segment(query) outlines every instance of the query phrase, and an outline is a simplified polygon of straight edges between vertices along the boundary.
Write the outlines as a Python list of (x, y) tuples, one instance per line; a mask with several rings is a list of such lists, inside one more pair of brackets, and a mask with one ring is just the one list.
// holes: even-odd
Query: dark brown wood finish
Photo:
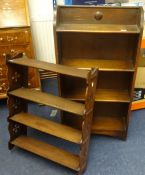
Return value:
[[(16, 66), (18, 65), (12, 65), (12, 66), (7, 62), (8, 71), (8, 75), (9, 91), (22, 87), (27, 87), (28, 85), (28, 71), (27, 67), (22, 66), (20, 67)], [(9, 121), (10, 117), (21, 112), (26, 112), (27, 110), (27, 105), (26, 101), (25, 101), (13, 96), (10, 96), (7, 101), (9, 111), (9, 115), (8, 120)], [(8, 127), (10, 133), (9, 149), (12, 149), (13, 147), (13, 145), (11, 143), (11, 141), (15, 139), (19, 136), (22, 135), (26, 135), (27, 133), (27, 127), (22, 124), (12, 121), (11, 123), (10, 121)], [(18, 54), (20, 55), (14, 56), (13, 59), (17, 59), (15, 58), (22, 56), (22, 54)], [(11, 56), (9, 55), (7, 55), (7, 60), (11, 59)]]
[[(92, 133), (113, 136), (126, 139), (130, 115), (130, 111), (137, 65), (143, 28), (143, 9), (140, 7), (107, 7), (75, 6), (60, 6), (57, 8), (56, 23), (54, 27), (57, 62), (61, 64), (88, 70), (93, 66), (99, 68), (97, 88), (96, 86), (94, 116), (92, 128)], [(74, 100), (83, 102), (85, 98), (85, 82), (80, 79), (69, 79), (69, 77), (61, 76), (59, 78), (59, 87), (61, 96)], [(80, 129), (81, 118), (73, 117), (70, 113), (69, 117), (67, 112), (62, 112), (62, 119), (63, 122)], [(111, 110), (107, 115), (108, 107), (109, 105)], [(107, 111), (102, 116), (102, 111)]]
[[(8, 88), (7, 70), (6, 61), (6, 54), (17, 54), (22, 52), (30, 58), (34, 58), (34, 54), (32, 44), (32, 40), (30, 26), (28, 10), (27, 5), (27, 0), (21, 0), (17, 1), (9, 0), (2, 0), (0, 3), (0, 55), (0, 99), (6, 98), (8, 96), (6, 96)], [(29, 79), (28, 83), (29, 87), (34, 88), (40, 88), (39, 72), (32, 68), (30, 69), (29, 70)]]
[[(74, 68), (57, 64), (51, 64), (41, 61), (31, 60), (21, 54), (14, 57), (7, 55), (7, 61), (9, 82), (8, 103), (9, 111), (9, 115), (8, 119), (9, 123), (9, 131), (10, 135), (9, 148), (11, 149), (16, 146), (31, 152), (60, 164), (78, 172), (79, 175), (81, 175), (85, 169), (87, 164), (88, 151), (91, 131), (93, 111), (97, 78), (97, 72), (96, 68), (92, 68), (90, 71), (86, 70), (81, 70)], [(86, 88), (85, 89), (86, 91), (84, 97), (85, 104), (84, 104), (67, 99), (42, 92), (30, 89), (28, 89), (27, 85), (28, 77), (28, 69), (29, 65), (31, 67), (45, 69), (43, 70), (52, 71), (67, 76), (73, 79), (78, 78), (84, 80)], [(81, 118), (81, 127), (78, 129), (52, 121), (36, 115), (28, 113), (27, 106), (27, 101), (31, 101), (36, 103), (43, 104), (68, 112), (68, 114), (71, 114), (76, 117)], [(69, 152), (43, 142), (39, 141), (27, 136), (27, 126), (37, 130), (64, 140), (75, 143), (80, 145), (80, 151), (78, 155)]]

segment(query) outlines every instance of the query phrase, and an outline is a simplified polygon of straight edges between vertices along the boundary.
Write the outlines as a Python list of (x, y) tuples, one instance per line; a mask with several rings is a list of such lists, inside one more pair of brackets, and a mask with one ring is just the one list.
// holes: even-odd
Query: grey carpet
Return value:
[[(125, 142), (120, 140), (109, 137), (97, 136), (92, 136), (91, 138), (90, 151), (87, 170), (83, 175), (145, 175), (145, 110), (141, 110), (132, 112), (132, 116), (129, 127), (128, 138)], [(8, 150), (7, 145), (9, 138), (7, 127), (8, 124), (7, 121), (8, 112), (5, 101), (1, 101), (0, 104), (0, 175), (55, 175), (72, 175), (76, 173), (68, 169), (33, 154), (27, 152), (18, 148), (15, 148), (11, 151)], [(78, 148), (76, 145), (66, 142), (36, 131), (30, 128), (28, 134), (45, 141), (51, 143), (58, 145), (63, 148), (67, 149), (74, 152), (78, 152)], [(45, 117), (48, 117), (51, 111), (51, 109), (47, 107), (33, 104), (29, 104), (29, 109), (32, 113), (36, 113)], [(44, 89), (52, 92), (57, 93), (57, 85), (53, 81), (49, 82), (49, 86), (44, 88)], [(59, 112), (55, 118), (50, 118), (53, 120), (58, 120)], [(52, 87), (51, 89), (48, 87)]]

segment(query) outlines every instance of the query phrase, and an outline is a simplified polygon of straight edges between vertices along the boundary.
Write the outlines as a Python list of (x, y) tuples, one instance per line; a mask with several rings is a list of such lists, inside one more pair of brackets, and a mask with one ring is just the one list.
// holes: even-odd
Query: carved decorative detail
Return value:
[(15, 102), (12, 106), (12, 108), (17, 109), (21, 106), (21, 101), (19, 99), (15, 98)]
[(20, 77), (20, 74), (17, 72), (16, 71), (12, 77), (12, 80), (16, 82), (17, 82)]
[(4, 75), (3, 74), (3, 70), (4, 69), (0, 68), (0, 76)]
[(10, 141), (16, 138), (21, 135), (26, 135), (27, 133), (27, 127), (21, 124), (11, 121), (10, 120), (8, 127), (8, 128), (10, 135)]
[(20, 129), (20, 125), (16, 123), (15, 123), (12, 130), (13, 133), (16, 134), (18, 133)]
[(0, 84), (0, 91), (2, 92), (6, 92), (8, 89), (8, 84), (6, 82), (2, 82), (4, 83)]

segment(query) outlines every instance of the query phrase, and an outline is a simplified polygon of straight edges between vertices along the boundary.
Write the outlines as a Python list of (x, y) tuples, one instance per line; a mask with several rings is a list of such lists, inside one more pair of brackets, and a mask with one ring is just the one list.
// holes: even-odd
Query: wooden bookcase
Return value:
[[(66, 66), (58, 65), (40, 61), (33, 60), (19, 54), (15, 57), (7, 56), (8, 75), (9, 85), (8, 99), (9, 117), (8, 116), (10, 138), (9, 145), (9, 149), (12, 149), (15, 145), (23, 149), (31, 152), (67, 167), (78, 172), (78, 175), (81, 175), (85, 169), (87, 164), (88, 151), (90, 138), (92, 117), (93, 115), (94, 98), (96, 86), (97, 70), (92, 68), (90, 71), (73, 68)], [(47, 71), (51, 71), (57, 73), (62, 74), (71, 78), (78, 78), (83, 79), (86, 83), (86, 88), (85, 103), (83, 104), (47, 93), (28, 88), (28, 67), (31, 67), (39, 69), (43, 69)], [(81, 128), (80, 130), (39, 116), (30, 113), (27, 109), (29, 101), (36, 103), (56, 108), (60, 110), (65, 111), (72, 115), (75, 115), (75, 117), (79, 117), (82, 119)], [(60, 139), (74, 143), (78, 145), (80, 149), (78, 154), (69, 152), (63, 149), (35, 139), (27, 135), (27, 127), (30, 127), (39, 131), (56, 137)]]
[[(57, 9), (56, 23), (54, 27), (57, 62), (61, 64), (76, 67), (82, 69), (90, 69), (90, 67), (97, 67), (99, 70), (98, 80), (95, 97), (95, 103), (92, 129), (92, 133), (118, 137), (126, 140), (130, 114), (130, 110), (134, 85), (138, 57), (140, 48), (140, 44), (143, 30), (143, 9), (140, 7), (110, 7), (64, 6), (59, 6)], [(60, 90), (61, 96), (78, 101), (84, 101), (85, 81), (78, 79), (73, 80), (61, 75), (59, 78)], [(63, 122), (79, 128), (80, 126), (81, 119), (77, 119), (63, 112), (62, 117)]]

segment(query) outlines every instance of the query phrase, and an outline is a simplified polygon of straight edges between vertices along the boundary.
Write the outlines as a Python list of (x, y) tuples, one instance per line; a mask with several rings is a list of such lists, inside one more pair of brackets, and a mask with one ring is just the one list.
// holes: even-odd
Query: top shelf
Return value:
[(12, 59), (8, 60), (9, 63), (25, 66), (41, 69), (47, 70), (50, 71), (57, 73), (64, 74), (71, 76), (80, 77), (78, 78), (83, 78), (87, 79), (88, 77), (88, 75), (89, 71), (87, 70), (80, 70), (76, 68), (66, 66), (57, 64), (50, 63), (42, 61), (31, 59), (29, 59), (25, 56), (21, 57), (23, 58)]
[(76, 32), (93, 33), (119, 33), (132, 34), (136, 34), (140, 33), (140, 30), (138, 26), (136, 25), (127, 25), (111, 24), (61, 24), (63, 23), (59, 24), (56, 28), (56, 31), (59, 32)]

